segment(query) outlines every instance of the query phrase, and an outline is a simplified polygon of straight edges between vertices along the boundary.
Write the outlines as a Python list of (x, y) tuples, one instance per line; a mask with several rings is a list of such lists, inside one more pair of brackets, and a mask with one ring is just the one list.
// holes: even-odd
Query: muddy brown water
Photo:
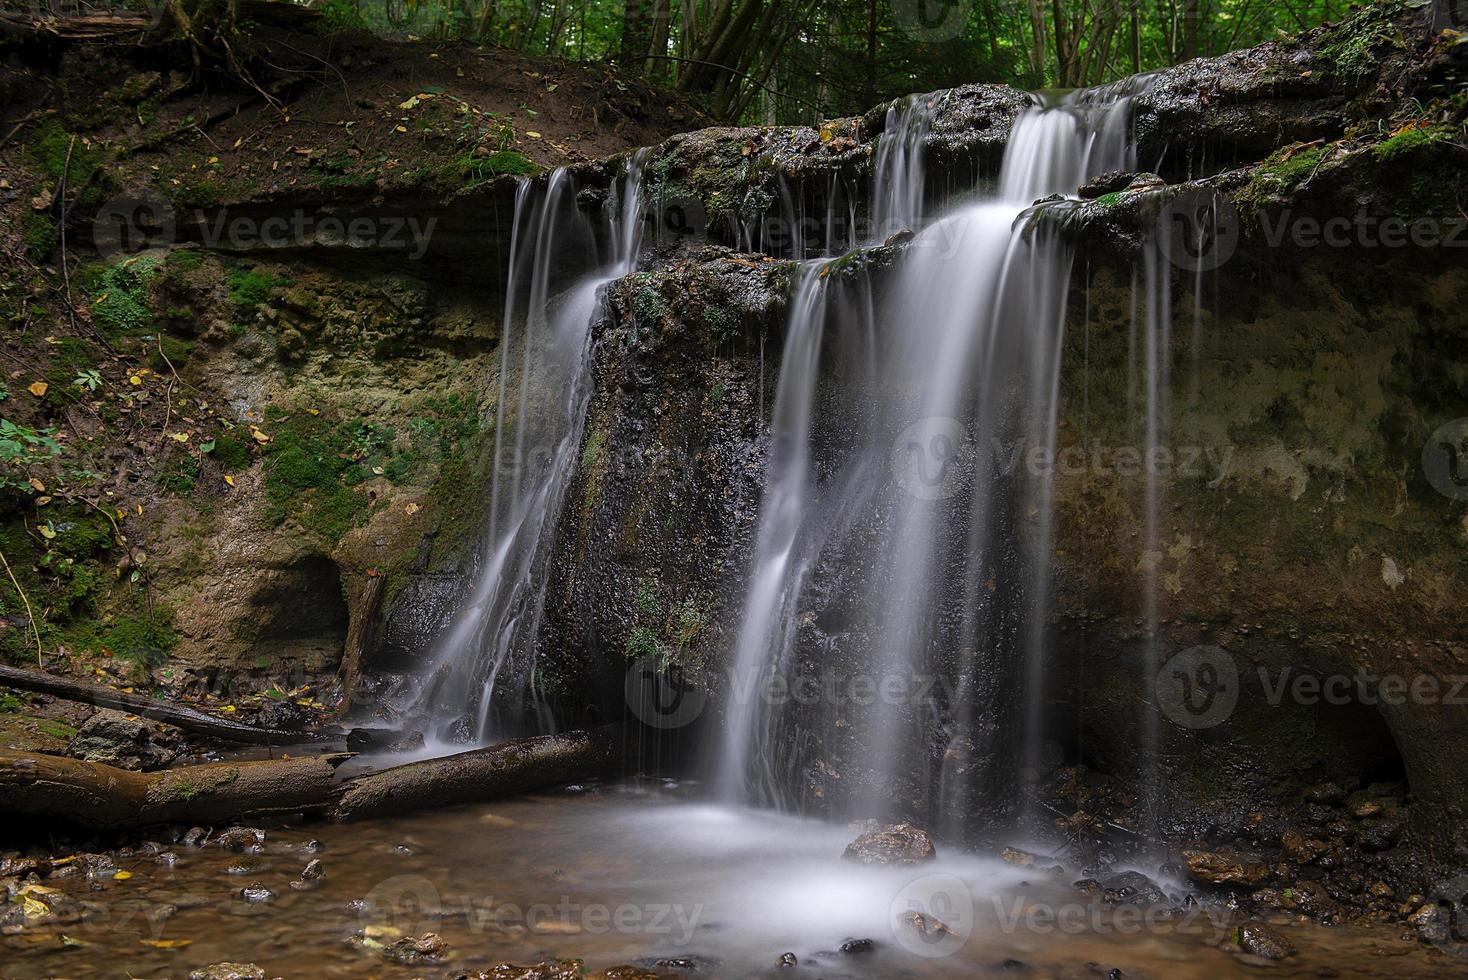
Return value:
[[(924, 978), (1004, 976), (1165, 978), (1454, 976), (1468, 974), (1468, 962), (1404, 938), (1401, 926), (1333, 927), (1282, 919), (1272, 927), (1297, 947), (1297, 955), (1275, 962), (1244, 958), (1229, 939), (1236, 924), (1223, 910), (1165, 913), (1159, 909), (1106, 907), (1070, 888), (1075, 869), (1060, 875), (940, 849), (939, 860), (916, 868), (869, 869), (839, 859), (852, 834), (847, 828), (697, 802), (676, 787), (612, 786), (348, 825), (304, 824), (272, 828), (260, 854), (170, 845), (177, 858), (171, 868), (150, 855), (118, 860), (126, 878), (74, 876), (46, 881), (83, 904), (85, 918), (60, 925), (41, 923), (0, 938), (0, 975), (9, 980), (42, 977), (186, 977), (191, 969), (219, 961), (253, 962), (280, 977), (426, 977), (548, 957), (582, 958), (589, 972), (619, 964), (681, 959), (695, 977)], [(388, 963), (377, 945), (428, 931), (438, 932), (452, 947), (446, 963)], [(953, 927), (951, 934), (920, 935), (899, 918), (912, 909), (932, 913)], [(307, 890), (290, 887), (313, 856), (322, 859), (326, 875)], [(271, 902), (250, 905), (239, 893), (256, 881), (277, 893)], [(839, 951), (851, 939), (873, 941), (869, 952)], [(774, 963), (787, 950), (800, 966), (776, 971)]]

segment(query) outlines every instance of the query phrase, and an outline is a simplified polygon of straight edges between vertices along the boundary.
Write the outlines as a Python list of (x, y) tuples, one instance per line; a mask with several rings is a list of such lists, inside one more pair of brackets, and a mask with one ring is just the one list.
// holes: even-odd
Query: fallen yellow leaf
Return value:
[(422, 508), (416, 503), (408, 503), (404, 509), (405, 513), (411, 516), (417, 513)]
[(29, 385), (28, 389), (30, 393), (39, 398), (45, 396), (49, 388), (48, 383), (41, 381), (37, 381)]
[(36, 478), (33, 477), (28, 480), (30, 486), (38, 493), (43, 493), (46, 489), (46, 488), (43, 482)]
[(130, 879), (132, 876), (131, 872), (124, 870), (119, 870), (112, 876), (114, 880), (124, 881)]
[(129, 379), (131, 385), (137, 386), (142, 384), (142, 380), (141, 376), (137, 375), (132, 375)]
[(188, 442), (189, 434), (185, 432), (169, 433), (171, 439), (177, 442), (182, 443)]
[(180, 938), (167, 940), (159, 939), (150, 940), (146, 939), (139, 940), (141, 944), (148, 945), (154, 948), (161, 949), (171, 949), (182, 948), (192, 944), (193, 940)]
[(226, 474), (223, 479), (225, 483), (231, 487), (236, 486), (235, 481), (232, 475)]
[(44, 525), (39, 525), (37, 528), (38, 532), (47, 540), (52, 540), (57, 536), (56, 532), (48, 526)]
[(542, 135), (541, 133), (534, 131), (526, 131), (525, 135), (533, 139), (540, 139)]
[(260, 430), (257, 426), (251, 425), (249, 429), (251, 435), (259, 444), (264, 445), (271, 441), (271, 437)]

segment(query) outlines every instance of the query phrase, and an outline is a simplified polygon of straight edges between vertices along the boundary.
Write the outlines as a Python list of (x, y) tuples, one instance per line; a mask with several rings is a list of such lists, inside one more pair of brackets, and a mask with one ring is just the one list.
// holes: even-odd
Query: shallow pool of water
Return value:
[[(1071, 887), (1076, 868), (1059, 875), (940, 848), (939, 860), (917, 867), (873, 869), (840, 860), (854, 832), (844, 827), (706, 804), (671, 785), (650, 789), (614, 786), (346, 825), (314, 824), (273, 828), (260, 854), (170, 845), (178, 860), (170, 868), (149, 855), (117, 861), (127, 876), (47, 880), (85, 904), (87, 916), (80, 922), (34, 926), (0, 939), (3, 977), (178, 977), (202, 965), (227, 960), (258, 963), (270, 976), (415, 977), (551, 957), (585, 959), (588, 971), (625, 963), (682, 960), (695, 964), (694, 977), (927, 978), (1013, 976), (1208, 978), (1230, 975), (1409, 977), (1453, 975), (1462, 964), (1401, 937), (1401, 927), (1324, 927), (1285, 920), (1273, 927), (1299, 949), (1285, 961), (1250, 961), (1228, 940), (1235, 924), (1220, 910), (1165, 914), (1162, 909), (1109, 907)], [(447, 963), (409, 966), (388, 962), (372, 944), (429, 931), (439, 933), (453, 948)], [(923, 935), (902, 918), (914, 910), (947, 922), (952, 932)], [(313, 856), (322, 859), (326, 875), (307, 890), (290, 887)], [(249, 904), (239, 891), (257, 880), (277, 894), (273, 902)], [(779, 971), (774, 966), (785, 951), (795, 954), (800, 966)], [(872, 940), (870, 951), (841, 952), (848, 940)]]

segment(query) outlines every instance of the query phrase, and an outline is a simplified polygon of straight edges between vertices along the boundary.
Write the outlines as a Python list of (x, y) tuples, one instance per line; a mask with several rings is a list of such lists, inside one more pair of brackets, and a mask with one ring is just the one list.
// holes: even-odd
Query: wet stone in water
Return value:
[(936, 850), (927, 832), (909, 824), (901, 823), (863, 834), (846, 847), (842, 857), (866, 865), (913, 865), (936, 859)]
[(389, 960), (406, 965), (441, 962), (448, 957), (449, 944), (435, 933), (426, 933), (419, 937), (404, 937), (383, 948), (382, 955)]
[(221, 962), (190, 972), (188, 980), (265, 980), (265, 970), (254, 963), (245, 964), (229, 962)]
[(798, 959), (795, 953), (786, 951), (780, 955), (777, 965), (783, 968), (794, 967), (798, 965)]
[(842, 942), (838, 949), (842, 954), (862, 954), (874, 952), (877, 946), (876, 942), (868, 938), (851, 938)]
[(1295, 953), (1296, 949), (1291, 942), (1272, 929), (1260, 923), (1250, 922), (1240, 926), (1237, 937), (1239, 946), (1247, 953), (1269, 959), (1282, 959)]
[(255, 881), (240, 890), (240, 897), (247, 902), (253, 904), (266, 903), (272, 901), (276, 898), (276, 894), (261, 882)]
[(264, 842), (266, 838), (265, 832), (259, 829), (243, 827), (235, 827), (225, 831), (217, 840), (218, 845), (226, 850), (239, 851), (251, 850)]

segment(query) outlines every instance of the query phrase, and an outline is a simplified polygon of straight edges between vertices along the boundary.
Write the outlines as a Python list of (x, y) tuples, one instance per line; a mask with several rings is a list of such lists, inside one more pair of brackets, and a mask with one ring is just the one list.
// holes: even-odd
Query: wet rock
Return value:
[(868, 938), (848, 938), (839, 945), (838, 951), (843, 954), (864, 954), (874, 952), (877, 947), (875, 941)]
[(1358, 843), (1362, 850), (1372, 853), (1376, 853), (1387, 850), (1396, 845), (1401, 836), (1402, 828), (1400, 824), (1393, 820), (1382, 818), (1372, 818), (1362, 821), (1358, 831)]
[(311, 710), (288, 699), (266, 698), (257, 713), (255, 723), (260, 727), (276, 731), (291, 732), (303, 732), (311, 728), (316, 719), (314, 714)]
[(1127, 184), (1124, 190), (1131, 191), (1137, 191), (1150, 190), (1166, 186), (1166, 180), (1156, 173), (1139, 173)]
[(238, 876), (253, 874), (259, 870), (259, 866), (257, 862), (251, 861), (236, 861), (226, 864), (223, 870), (226, 875), (240, 875)]
[(166, 868), (172, 868), (177, 864), (178, 858), (177, 854), (171, 851), (167, 851), (159, 854), (155, 858), (155, 863)]
[(1258, 860), (1222, 852), (1208, 851), (1185, 851), (1184, 856), (1190, 877), (1197, 881), (1222, 885), (1256, 885), (1262, 883), (1270, 874), (1268, 866)]
[(325, 844), (318, 840), (313, 839), (302, 844), (298, 849), (302, 853), (319, 853), (325, 849)]
[(404, 937), (383, 948), (382, 955), (388, 960), (406, 965), (441, 962), (448, 957), (450, 946), (437, 933), (426, 933), (418, 937)]
[(777, 962), (777, 967), (787, 968), (797, 966), (799, 961), (795, 953), (786, 951), (780, 955)]
[(1296, 953), (1296, 949), (1290, 941), (1269, 927), (1259, 923), (1250, 922), (1240, 926), (1237, 935), (1237, 942), (1241, 949), (1248, 954), (1274, 960), (1285, 958)]
[(421, 749), (424, 744), (424, 734), (418, 731), (405, 733), (395, 729), (379, 728), (358, 728), (351, 729), (347, 736), (346, 743), (348, 751), (361, 752), (403, 752)]
[(1383, 808), (1381, 804), (1375, 801), (1367, 801), (1356, 802), (1351, 808), (1352, 815), (1359, 819), (1364, 819), (1378, 816), (1383, 812)]
[(83, 724), (67, 747), (67, 754), (84, 761), (101, 763), (127, 769), (153, 769), (166, 765), (174, 759), (175, 753), (155, 743), (147, 723), (140, 719), (112, 709), (100, 709)]
[(217, 838), (217, 845), (224, 849), (234, 851), (244, 851), (261, 844), (266, 840), (266, 833), (260, 829), (244, 827), (234, 827), (227, 830)]
[(909, 824), (903, 823), (862, 834), (845, 849), (842, 858), (870, 866), (915, 865), (936, 859), (936, 850), (930, 838), (926, 832)]
[(253, 963), (220, 962), (189, 973), (189, 980), (265, 980), (266, 973), (264, 969)]
[(1138, 175), (1134, 172), (1117, 170), (1109, 172), (1096, 176), (1078, 188), (1078, 196), (1084, 199), (1094, 199), (1109, 193), (1119, 192), (1127, 188)]
[(189, 829), (180, 841), (184, 846), (195, 847), (202, 847), (208, 836), (208, 831), (204, 828), (195, 826)]
[(1135, 871), (1116, 873), (1101, 879), (1102, 893), (1102, 900), (1108, 904), (1162, 905), (1168, 902), (1166, 894), (1159, 885), (1143, 873)]
[[(532, 966), (520, 966), (509, 963), (502, 963), (486, 971), (450, 973), (448, 980), (584, 980), (580, 960), (546, 961)], [(625, 967), (616, 967), (595, 976), (599, 977), (620, 976), (611, 971), (633, 969)], [(619, 974), (624, 977), (649, 975), (641, 972), (632, 974)]]
[(1037, 856), (1022, 850), (1010, 847), (1006, 847), (1001, 853), (1002, 860), (1009, 864), (1022, 867), (1032, 866), (1038, 860)]
[(306, 865), (298, 879), (291, 882), (290, 887), (295, 890), (305, 890), (311, 888), (323, 878), (325, 873), (324, 864), (318, 859), (313, 859)]
[(271, 902), (277, 897), (275, 892), (261, 882), (255, 881), (244, 887), (239, 893), (240, 897), (249, 904), (261, 904)]
[(909, 911), (898, 915), (897, 921), (903, 928), (911, 930), (923, 938), (934, 941), (946, 936), (953, 935), (952, 931), (946, 924), (936, 917), (916, 911)]
[(1339, 784), (1332, 782), (1326, 782), (1308, 787), (1301, 792), (1307, 802), (1331, 806), (1339, 804), (1345, 800), (1347, 793)]
[(1286, 859), (1298, 865), (1306, 865), (1320, 857), (1328, 849), (1328, 845), (1321, 841), (1307, 837), (1297, 831), (1289, 830), (1281, 834), (1280, 843), (1282, 851)]

